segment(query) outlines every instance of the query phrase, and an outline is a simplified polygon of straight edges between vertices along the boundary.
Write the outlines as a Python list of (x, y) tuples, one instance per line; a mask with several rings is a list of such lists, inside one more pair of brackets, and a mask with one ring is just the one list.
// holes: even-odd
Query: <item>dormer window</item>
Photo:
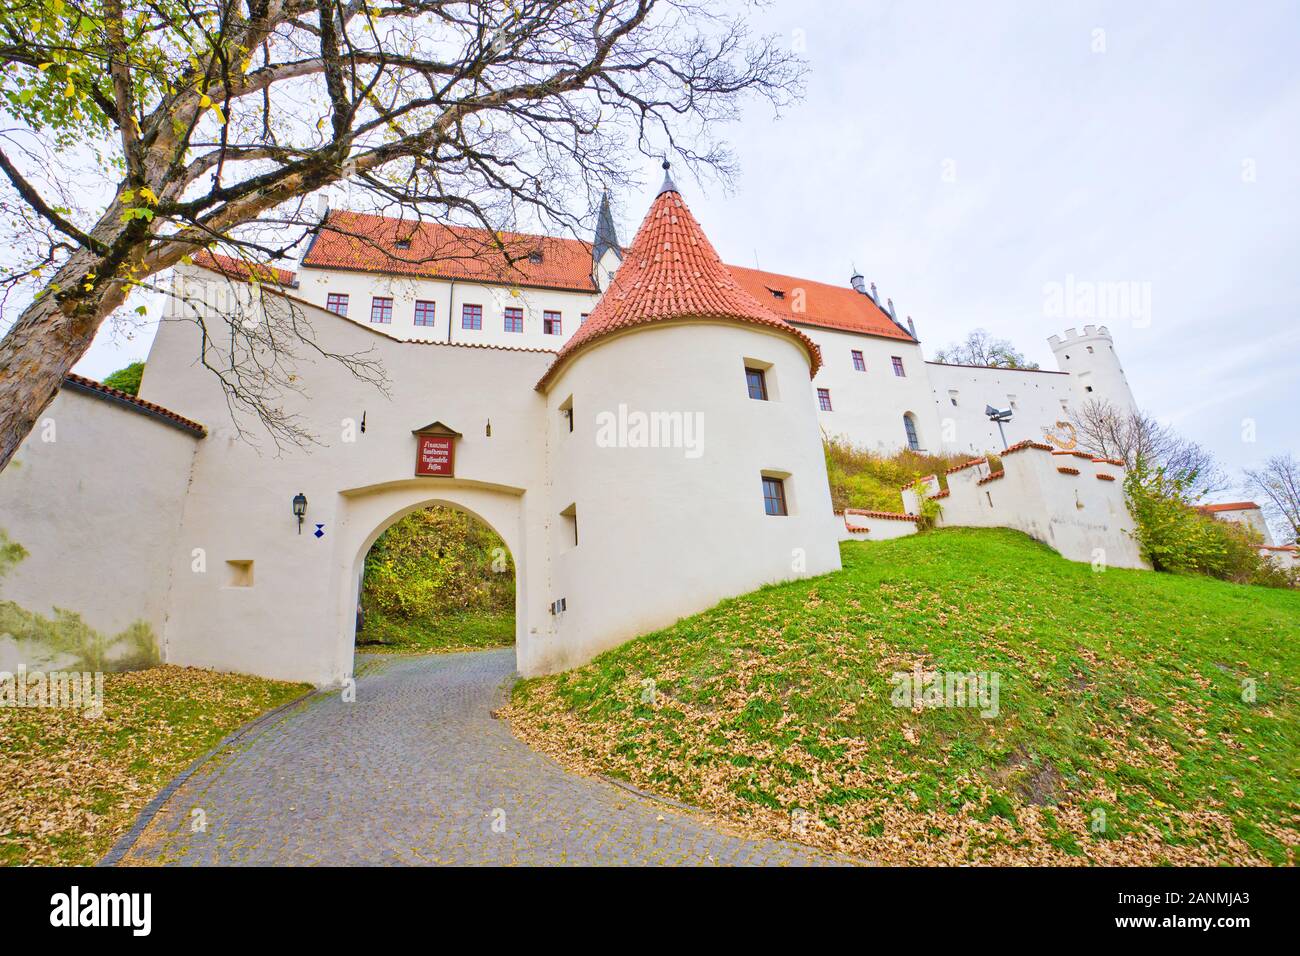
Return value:
[(536, 265), (543, 263), (543, 253), (539, 250), (534, 250), (528, 254), (528, 261), (532, 264)]
[(411, 247), (411, 241), (408, 239), (403, 239), (401, 240), (397, 240), (395, 244), (396, 249), (401, 250), (409, 250)]
[(769, 288), (768, 290), (775, 299), (782, 300), (785, 298), (785, 292), (781, 290)]

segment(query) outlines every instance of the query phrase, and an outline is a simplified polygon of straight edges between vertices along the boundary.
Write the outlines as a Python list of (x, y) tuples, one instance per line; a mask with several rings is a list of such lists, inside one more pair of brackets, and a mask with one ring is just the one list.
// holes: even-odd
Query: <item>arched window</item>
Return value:
[(906, 432), (909, 450), (917, 451), (921, 450), (915, 420), (913, 414), (909, 412), (904, 414), (903, 419), (904, 425)]

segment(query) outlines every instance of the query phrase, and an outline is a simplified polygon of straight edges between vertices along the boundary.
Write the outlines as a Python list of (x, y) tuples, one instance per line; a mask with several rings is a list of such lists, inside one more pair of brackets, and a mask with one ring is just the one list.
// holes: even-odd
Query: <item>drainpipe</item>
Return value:
[(448, 330), (447, 343), (451, 345), (454, 311), (454, 297), (455, 281), (453, 278), (450, 284), (448, 314), (448, 320), (449, 326)]

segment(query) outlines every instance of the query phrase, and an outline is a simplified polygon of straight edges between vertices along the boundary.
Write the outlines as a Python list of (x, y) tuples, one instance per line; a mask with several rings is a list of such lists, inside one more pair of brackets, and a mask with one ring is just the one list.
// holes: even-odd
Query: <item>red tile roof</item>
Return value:
[(64, 386), (79, 392), (90, 394), (119, 404), (148, 415), (188, 432), (198, 437), (206, 437), (207, 431), (204, 426), (154, 403), (141, 399), (136, 396), (74, 373), (68, 373), (64, 379)]
[[(579, 240), (514, 233), (494, 233), (481, 229), (338, 210), (330, 212), (303, 258), (302, 266), (433, 278), (470, 280), (488, 283), (599, 293), (594, 281), (591, 244)], [(530, 253), (541, 253), (541, 262), (530, 261)], [(396, 248), (399, 241), (409, 242), (409, 249)]]
[(807, 353), (813, 375), (821, 365), (820, 349), (805, 335), (787, 323), (742, 288), (723, 263), (674, 186), (667, 182), (650, 208), (609, 287), (587, 319), (561, 349), (556, 360), (536, 386), (540, 391), (574, 356), (601, 339), (631, 328), (662, 322), (721, 321), (752, 324), (779, 331), (797, 340)]
[(206, 251), (197, 252), (193, 257), (194, 264), (223, 274), (229, 277), (244, 280), (255, 273), (261, 282), (269, 282), (290, 288), (297, 288), (296, 275), (293, 271), (251, 262), (238, 258)]
[(993, 481), (1001, 479), (1005, 477), (1005, 470), (993, 472), (977, 480), (977, 485), (983, 485)]
[(1253, 502), (1232, 502), (1227, 503), (1203, 505), (1197, 506), (1197, 510), (1206, 513), (1215, 513), (1239, 511), (1252, 510), (1259, 510), (1259, 505)]
[(919, 520), (919, 516), (914, 514), (889, 512), (859, 509), (850, 508), (846, 508), (844, 513), (866, 517), (891, 520), (908, 521), (915, 521)]
[[(901, 328), (867, 295), (846, 287), (736, 266), (725, 266), (744, 289), (769, 309), (787, 321), (844, 331), (867, 334), (911, 342), (916, 341)], [(779, 299), (773, 292), (783, 293)]]

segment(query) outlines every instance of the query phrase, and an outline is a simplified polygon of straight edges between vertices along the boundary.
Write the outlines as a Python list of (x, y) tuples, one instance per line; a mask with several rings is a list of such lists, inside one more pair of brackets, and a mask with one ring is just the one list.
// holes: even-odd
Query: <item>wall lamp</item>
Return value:
[(298, 533), (301, 534), (301, 529), (307, 508), (307, 497), (300, 491), (292, 500), (292, 510), (293, 514), (298, 520)]

